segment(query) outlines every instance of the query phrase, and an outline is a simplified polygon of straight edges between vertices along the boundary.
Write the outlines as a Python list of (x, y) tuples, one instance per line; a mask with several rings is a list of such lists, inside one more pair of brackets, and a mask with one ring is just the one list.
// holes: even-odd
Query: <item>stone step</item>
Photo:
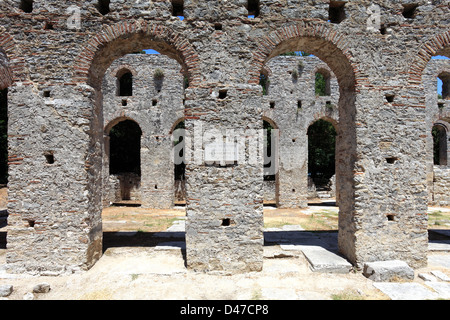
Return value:
[(344, 258), (322, 247), (316, 246), (304, 246), (301, 250), (310, 264), (310, 268), (313, 272), (334, 273), (349, 273), (352, 269), (353, 266)]

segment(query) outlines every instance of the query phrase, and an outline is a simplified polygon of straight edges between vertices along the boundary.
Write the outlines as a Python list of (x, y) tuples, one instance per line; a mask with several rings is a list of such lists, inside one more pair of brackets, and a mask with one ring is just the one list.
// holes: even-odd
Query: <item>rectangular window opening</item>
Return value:
[(248, 0), (247, 3), (248, 18), (255, 18), (259, 16), (260, 12), (260, 1), (258, 0)]
[(48, 164), (54, 164), (55, 161), (53, 153), (47, 153), (44, 155), (46, 160)]
[(20, 9), (25, 12), (27, 13), (31, 13), (33, 10), (33, 0), (21, 0), (19, 8)]
[(395, 95), (391, 94), (386, 94), (385, 97), (386, 98), (387, 102), (392, 103), (394, 100)]
[(386, 216), (388, 221), (396, 221), (395, 216), (395, 214), (387, 214)]
[(346, 1), (330, 1), (329, 10), (329, 22), (338, 24), (342, 22), (346, 17), (345, 10), (344, 6), (345, 8)]
[(418, 4), (414, 4), (414, 3), (412, 4), (403, 4), (403, 9), (402, 14), (405, 18), (409, 19), (413, 19), (414, 18), (416, 14), (416, 10), (418, 6)]
[(183, 17), (184, 15), (184, 0), (172, 0), (172, 16)]
[(227, 96), (227, 90), (225, 89), (221, 89), (223, 90), (219, 90), (219, 99), (225, 99)]
[(397, 161), (400, 160), (396, 157), (388, 157), (387, 159), (386, 157), (386, 162), (389, 164), (393, 164)]

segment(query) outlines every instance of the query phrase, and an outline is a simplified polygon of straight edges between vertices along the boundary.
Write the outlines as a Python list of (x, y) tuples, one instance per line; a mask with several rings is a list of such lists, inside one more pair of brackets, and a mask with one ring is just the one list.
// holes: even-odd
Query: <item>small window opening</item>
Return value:
[(133, 77), (131, 73), (132, 72), (126, 72), (118, 78), (118, 95), (121, 96), (132, 96), (133, 88)]
[(262, 87), (263, 91), (263, 95), (268, 95), (269, 85), (270, 82), (268, 78), (268, 75), (264, 73), (262, 73), (260, 74), (260, 78), (259, 85)]
[(330, 73), (326, 70), (319, 70), (315, 75), (315, 95), (318, 96), (329, 96), (331, 95), (330, 82)]
[(154, 186), (155, 190), (158, 189), (158, 186), (156, 185)]
[(442, 90), (440, 93), (438, 90), (438, 99), (450, 99), (450, 73), (448, 72), (443, 72), (438, 75), (438, 83), (442, 85)]
[(44, 25), (44, 30), (54, 30), (54, 24), (50, 21), (46, 21)]
[(43, 96), (48, 98), (49, 97), (50, 97), (51, 92), (49, 90), (45, 90), (43, 93)]
[(220, 225), (225, 226), (230, 226), (231, 224), (231, 220), (228, 218), (224, 218), (226, 219), (222, 219), (222, 224)]
[(110, 11), (110, 6), (109, 8), (110, 2), (110, 0), (99, 0), (97, 6), (98, 11), (103, 15), (105, 15), (109, 13)]
[(275, 108), (275, 103), (276, 102), (272, 101), (270, 103), (270, 108), (273, 109)]
[(387, 31), (387, 28), (385, 24), (382, 24), (380, 27), (380, 34), (385, 35)]
[(35, 224), (35, 220), (26, 220), (28, 224), (28, 227), (34, 228)]
[(293, 137), (292, 142), (296, 142), (296, 139), (294, 138)]
[(388, 221), (395, 221), (395, 215), (393, 214), (387, 214), (386, 216)]
[(182, 0), (172, 0), (172, 16), (175, 16), (180, 17), (184, 16), (184, 1)]
[(292, 189), (293, 194), (296, 190), (294, 189)]
[(386, 94), (385, 97), (386, 98), (387, 102), (392, 103), (394, 100), (395, 95), (391, 94)]
[(330, 1), (329, 10), (329, 22), (338, 24), (342, 22), (346, 17), (345, 11), (344, 7), (346, 2), (344, 1)]
[(222, 30), (222, 24), (219, 23), (215, 23), (214, 25), (214, 29), (218, 31)]
[(44, 155), (48, 164), (54, 164), (55, 161), (53, 153), (47, 153)]
[(403, 8), (404, 6), (402, 13), (403, 16), (408, 19), (412, 19), (415, 17), (417, 6), (418, 8), (418, 4), (403, 4)]
[(389, 164), (394, 164), (397, 160), (398, 162), (398, 158), (394, 157), (388, 157), (390, 158), (386, 158), (386, 162)]
[(219, 99), (225, 99), (227, 96), (227, 90), (223, 89), (224, 90), (219, 90)]
[(152, 102), (152, 106), (156, 106), (158, 102), (157, 99), (153, 99)]
[(302, 107), (302, 102), (303, 101), (299, 100), (297, 102), (297, 109), (301, 109)]
[(122, 99), (122, 106), (127, 106), (127, 99)]
[(432, 130), (433, 146), (433, 159), (434, 165), (442, 165), (446, 166), (448, 164), (447, 139), (447, 132), (444, 126), (438, 124), (433, 126)]
[(255, 18), (259, 16), (260, 12), (260, 1), (258, 0), (248, 0), (247, 3), (247, 5), (248, 17), (253, 18)]
[(31, 13), (33, 10), (33, 0), (21, 0), (19, 8), (23, 11), (27, 13)]

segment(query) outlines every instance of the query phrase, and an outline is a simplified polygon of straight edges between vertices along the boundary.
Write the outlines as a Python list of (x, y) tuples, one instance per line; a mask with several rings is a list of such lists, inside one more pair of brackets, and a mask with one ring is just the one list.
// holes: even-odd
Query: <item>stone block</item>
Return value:
[(364, 268), (363, 274), (371, 280), (379, 282), (388, 281), (394, 281), (402, 279), (410, 280), (414, 280), (414, 271), (406, 262), (398, 260), (391, 260), (389, 261), (381, 261), (365, 263)]
[(13, 290), (13, 286), (11, 285), (0, 285), (0, 297), (5, 297), (9, 296), (12, 292)]

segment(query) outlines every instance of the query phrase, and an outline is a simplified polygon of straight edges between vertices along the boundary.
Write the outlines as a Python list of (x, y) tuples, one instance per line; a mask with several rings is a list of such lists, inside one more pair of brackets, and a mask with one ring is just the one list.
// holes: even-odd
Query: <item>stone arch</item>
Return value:
[[(128, 120), (135, 122), (140, 128), (139, 122), (134, 119), (130, 116), (126, 115), (121, 115), (123, 116), (119, 116), (110, 121), (104, 126), (104, 130), (103, 130), (105, 135), (109, 135), (110, 130), (116, 125), (121, 122)], [(141, 127), (141, 130), (144, 134), (144, 129), (143, 131)]]
[(174, 131), (178, 124), (186, 120), (184, 119), (186, 118), (182, 117), (178, 119), (173, 123), (173, 124), (170, 129), (169, 134), (171, 135)]
[(438, 34), (422, 44), (419, 49), (414, 55), (413, 62), (412, 62), (408, 71), (409, 76), (408, 81), (409, 86), (420, 86), (422, 82), (422, 76), (423, 72), (431, 58), (436, 55), (444, 55), (450, 57), (450, 29), (448, 31)]
[(282, 53), (289, 51), (289, 49), (294, 47), (299, 48), (304, 47), (313, 48), (311, 52), (325, 62), (335, 74), (341, 88), (353, 88), (363, 81), (357, 64), (355, 63), (348, 47), (346, 36), (342, 34), (333, 27), (325, 23), (316, 23), (301, 21), (301, 22), (283, 27), (273, 31), (265, 36), (255, 40), (258, 44), (257, 48), (254, 52), (249, 74), (249, 84), (258, 84), (260, 71), (270, 59)]
[(85, 83), (90, 85), (95, 88), (100, 88), (102, 77), (111, 63), (118, 58), (126, 54), (148, 48), (154, 49), (178, 61), (188, 76), (189, 80), (190, 86), (195, 86), (199, 84), (201, 79), (198, 62), (198, 56), (195, 50), (187, 40), (171, 29), (165, 26), (140, 20), (132, 22), (128, 21), (121, 22), (110, 26), (106, 26), (102, 32), (89, 40), (75, 60), (73, 80), (77, 83)]
[(323, 120), (327, 121), (331, 123), (335, 129), (338, 134), (339, 132), (339, 121), (336, 119), (328, 115), (323, 112), (319, 112), (315, 114), (314, 113), (314, 118), (310, 120), (306, 127), (308, 128), (313, 124), (319, 120)]
[(253, 55), (253, 59), (249, 72), (249, 84), (257, 84), (259, 74), (264, 65), (272, 58), (285, 52), (296, 51), (304, 51), (316, 56), (324, 62), (337, 78), (340, 93), (338, 106), (339, 114), (339, 121), (341, 129), (337, 137), (336, 150), (336, 161), (339, 165), (336, 174), (336, 184), (340, 190), (336, 190), (339, 195), (339, 229), (338, 244), (340, 252), (346, 256), (353, 263), (357, 264), (359, 259), (356, 244), (355, 221), (355, 188), (358, 172), (354, 169), (357, 161), (357, 146), (355, 117), (356, 111), (356, 93), (359, 87), (368, 82), (364, 78), (356, 62), (351, 53), (349, 40), (332, 25), (320, 22), (301, 21), (277, 29), (262, 37), (257, 40), (258, 46)]
[(4, 89), (12, 85), (16, 82), (28, 83), (28, 72), (26, 71), (24, 58), (18, 51), (18, 49), (15, 44), (13, 37), (9, 34), (5, 32), (0, 28), (0, 89)]

